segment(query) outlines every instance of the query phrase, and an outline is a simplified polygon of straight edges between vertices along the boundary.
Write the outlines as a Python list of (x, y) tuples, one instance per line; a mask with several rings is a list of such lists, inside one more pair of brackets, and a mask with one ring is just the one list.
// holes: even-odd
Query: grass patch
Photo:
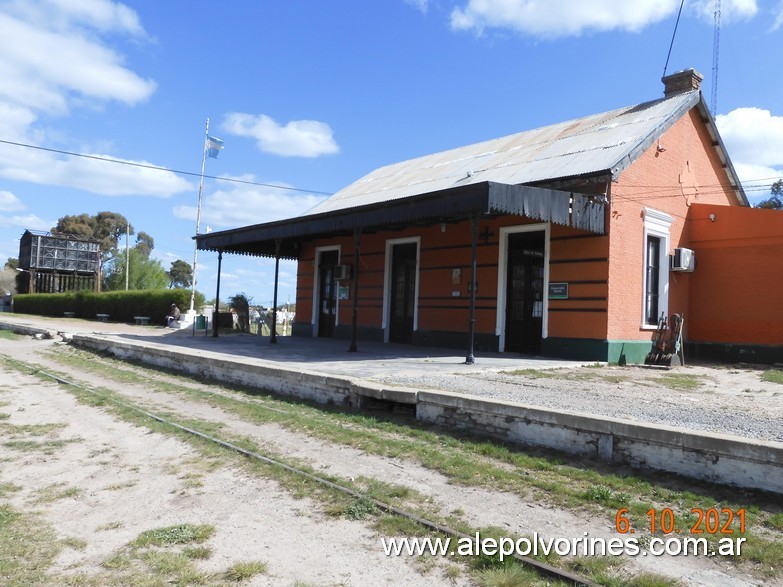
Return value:
[(16, 451), (25, 453), (32, 452), (42, 452), (47, 455), (52, 455), (59, 449), (67, 445), (69, 440), (13, 440), (4, 442), (2, 446)]
[(51, 455), (68, 444), (83, 441), (80, 437), (61, 439), (56, 437), (60, 430), (67, 428), (67, 424), (58, 423), (36, 424), (22, 424), (18, 425), (12, 424), (0, 417), (0, 433), (6, 440), (1, 444), (5, 447), (18, 452), (42, 452), (47, 455)]
[(24, 337), (17, 334), (10, 330), (4, 329), (0, 329), (0, 339), (16, 341)]
[[(746, 507), (749, 535), (757, 525), (765, 525), (779, 510), (751, 493), (743, 493), (739, 503), (736, 492), (679, 480), (667, 475), (656, 475), (654, 482), (642, 476), (601, 472), (574, 460), (572, 466), (558, 458), (535, 456), (494, 443), (450, 436), (425, 427), (405, 426), (378, 418), (270, 396), (256, 391), (210, 383), (209, 388), (183, 376), (165, 375), (150, 369), (103, 358), (97, 360), (93, 354), (70, 350), (67, 357), (57, 357), (61, 362), (105, 375), (107, 381), (114, 381), (116, 372), (124, 384), (135, 384), (151, 390), (175, 395), (190, 401), (208, 403), (255, 425), (274, 423), (292, 431), (328, 442), (356, 448), (369, 454), (416, 463), (445, 475), (451, 483), (515, 493), (529, 501), (539, 501), (550, 506), (590, 512), (598, 519), (613, 525), (617, 507), (628, 507), (630, 517), (637, 526), (644, 526), (646, 510), (660, 505), (674, 509), (678, 520), (687, 520), (691, 508), (728, 507), (735, 510)], [(364, 515), (361, 500), (347, 500), (306, 480), (263, 464), (253, 463), (251, 469), (279, 481), (295, 495), (319, 498), (325, 503), (341, 503), (343, 515)], [(183, 438), (201, 450), (204, 457), (224, 462), (229, 458), (220, 449), (144, 419), (127, 409), (111, 406), (111, 410), (131, 422)], [(767, 537), (759, 537), (744, 549), (740, 565), (753, 550), (761, 564), (777, 569), (783, 567), (783, 556), (775, 546), (781, 543), (780, 533)], [(394, 495), (393, 489), (387, 498), (401, 502), (394, 504), (416, 511), (418, 507), (427, 507), (428, 498), (415, 493)], [(72, 391), (80, 400), (93, 405), (110, 405), (81, 391)], [(224, 439), (234, 441), (223, 428), (208, 426)], [(384, 516), (379, 516), (375, 523), (380, 527), (394, 527)], [(241, 444), (263, 454), (252, 442), (243, 438)], [(440, 522), (444, 516), (431, 510), (426, 516)], [(122, 397), (100, 389), (105, 398)], [(193, 428), (201, 429), (202, 422), (191, 420)], [(369, 485), (360, 480), (357, 484), (369, 491)], [(421, 535), (422, 531), (410, 532), (406, 530), (405, 535)], [(343, 485), (352, 485), (349, 481), (333, 479)]]
[(422, 528), (420, 524), (408, 518), (389, 514), (384, 514), (377, 518), (373, 526), (376, 531), (379, 535), (391, 537), (393, 536), (402, 537), (418, 536), (422, 534)]
[(105, 490), (110, 491), (117, 491), (128, 488), (134, 487), (138, 483), (134, 480), (119, 483), (111, 484), (105, 487)]
[(40, 437), (41, 436), (53, 436), (55, 432), (59, 431), (67, 426), (66, 424), (58, 423), (16, 425), (8, 423), (0, 423), (0, 429), (4, 434), (10, 438), (22, 438), (28, 436)]
[(109, 522), (100, 526), (95, 529), (96, 532), (113, 530), (123, 528), (125, 524), (120, 521), (112, 521), (114, 522)]
[(765, 525), (770, 528), (783, 532), (783, 513), (777, 513), (772, 516), (766, 520)]
[(193, 546), (191, 547), (185, 547), (182, 552), (184, 556), (190, 559), (195, 560), (205, 560), (209, 559), (212, 555), (212, 548), (205, 546)]
[(55, 557), (61, 548), (61, 544), (56, 538), (51, 528), (36, 516), (19, 512), (7, 504), (0, 504), (0, 575), (5, 585), (45, 585), (52, 584), (47, 572)]
[(214, 526), (208, 525), (179, 524), (179, 525), (170, 526), (146, 531), (139, 535), (130, 545), (134, 548), (145, 548), (154, 546), (161, 547), (173, 545), (190, 544), (196, 544), (205, 542), (214, 534), (215, 530)]
[(44, 487), (36, 491), (36, 497), (31, 501), (36, 504), (40, 504), (51, 503), (63, 499), (77, 498), (84, 491), (77, 487), (67, 487), (65, 483), (55, 483)]
[(555, 379), (571, 381), (592, 381), (599, 380), (615, 384), (630, 381), (630, 378), (624, 374), (616, 374), (609, 372), (609, 369), (604, 369), (606, 366), (600, 363), (594, 363), (580, 368), (572, 369), (537, 369), (529, 368), (506, 371), (499, 372), (505, 375), (521, 377), (526, 377), (532, 379)]
[(617, 587), (678, 587), (683, 583), (656, 573), (646, 572), (629, 578), (625, 577), (621, 580), (614, 583)]
[(684, 373), (666, 373), (659, 378), (660, 383), (666, 387), (673, 390), (680, 390), (684, 391), (697, 389), (703, 385), (703, 381), (701, 377), (697, 375)]
[(522, 586), (543, 584), (550, 585), (555, 585), (557, 583), (543, 582), (537, 573), (518, 564), (514, 563), (507, 566), (498, 568), (489, 568), (480, 570), (474, 575), (480, 587), (518, 587)]
[(145, 531), (105, 561), (102, 565), (105, 571), (95, 576), (85, 577), (79, 585), (85, 584), (98, 586), (107, 585), (158, 586), (169, 585), (187, 586), (196, 585), (206, 585), (218, 587), (237, 584), (268, 571), (266, 564), (259, 561), (244, 561), (235, 563), (224, 570), (211, 574), (199, 570), (193, 562), (208, 559), (213, 555), (212, 548), (199, 544), (214, 535), (214, 528), (209, 525), (182, 524)]
[(377, 507), (373, 501), (365, 496), (358, 499), (354, 499), (350, 505), (345, 510), (343, 515), (350, 520), (362, 520), (377, 513)]
[(613, 497), (613, 493), (610, 488), (603, 486), (591, 486), (583, 494), (585, 499), (592, 502), (604, 504), (608, 504)]
[(770, 369), (762, 373), (761, 378), (762, 381), (775, 383), (779, 384), (783, 384), (783, 370), (775, 369)]
[(4, 483), (0, 483), (0, 497), (4, 497), (11, 493), (19, 492), (23, 487), (10, 482), (6, 482)]
[(545, 370), (541, 370), (529, 368), (521, 369), (507, 371), (500, 371), (501, 374), (513, 376), (521, 376), (536, 379), (565, 379), (569, 376), (564, 372), (557, 369)]
[(87, 545), (87, 541), (83, 539), (75, 537), (61, 539), (61, 543), (65, 546), (72, 549), (81, 551), (86, 549)]
[(248, 561), (246, 562), (237, 562), (230, 566), (224, 573), (226, 580), (233, 582), (241, 582), (258, 575), (267, 573), (267, 564), (259, 561)]
[(617, 557), (595, 556), (584, 556), (567, 561), (567, 567), (574, 572), (590, 578), (596, 582), (603, 585), (607, 585), (615, 581), (618, 572), (622, 567), (623, 561)]

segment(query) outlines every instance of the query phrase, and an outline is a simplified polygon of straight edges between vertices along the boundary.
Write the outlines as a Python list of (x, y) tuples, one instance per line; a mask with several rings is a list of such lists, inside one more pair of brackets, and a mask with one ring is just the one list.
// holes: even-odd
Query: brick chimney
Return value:
[(692, 68), (686, 70), (680, 71), (662, 78), (665, 87), (664, 92), (665, 97), (700, 89), (704, 76)]

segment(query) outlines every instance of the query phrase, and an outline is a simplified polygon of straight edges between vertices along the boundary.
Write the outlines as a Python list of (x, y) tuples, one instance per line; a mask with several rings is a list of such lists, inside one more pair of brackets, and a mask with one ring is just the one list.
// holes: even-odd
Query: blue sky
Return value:
[[(192, 263), (199, 178), (175, 171), (200, 172), (206, 118), (210, 117), (210, 133), (226, 143), (218, 159), (207, 159), (206, 174), (265, 185), (205, 179), (201, 229), (221, 230), (298, 215), (322, 199), (381, 165), (661, 97), (662, 75), (680, 2), (676, 0), (461, 0), (307, 1), (237, 0), (227, 3), (174, 0), (150, 0), (122, 3), (105, 0), (0, 0), (0, 140), (162, 167), (172, 171), (157, 171), (0, 143), (0, 259), (18, 256), (18, 240), (24, 229), (49, 230), (62, 215), (117, 211), (155, 239), (154, 254), (167, 269), (176, 258)], [(752, 202), (767, 196), (770, 184), (783, 174), (783, 0), (722, 0), (717, 108), (719, 128)], [(686, 0), (667, 72), (693, 67), (704, 74), (704, 96), (711, 101), (714, 0)], [(260, 304), (271, 303), (274, 262), (251, 257), (225, 256), (221, 289), (224, 298), (243, 291)], [(198, 289), (214, 297), (217, 263), (216, 254), (199, 254)], [(280, 302), (295, 298), (295, 263), (282, 263)]]

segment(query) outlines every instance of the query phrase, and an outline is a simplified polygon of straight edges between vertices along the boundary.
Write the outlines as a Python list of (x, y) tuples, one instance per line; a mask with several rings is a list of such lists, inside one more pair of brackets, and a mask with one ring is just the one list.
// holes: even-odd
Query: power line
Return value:
[(678, 13), (668, 52), (663, 71), (663, 76), (661, 77), (666, 77), (666, 73), (671, 55), (672, 50), (678, 27), (684, 3), (685, 0), (682, 0)]
[[(106, 157), (44, 147), (18, 142), (0, 139), (0, 144), (5, 144), (60, 154), (148, 169), (189, 176), (201, 177), (200, 173), (171, 169), (153, 165), (115, 159)], [(328, 192), (291, 187), (209, 175), (202, 176), (213, 180), (249, 185), (328, 196), (334, 195)], [(781, 177), (771, 177), (769, 178), (752, 179), (742, 182), (744, 191), (768, 191), (773, 183)], [(648, 197), (657, 197), (649, 195), (665, 191), (682, 189), (679, 185), (635, 185), (626, 187), (630, 189), (640, 189), (647, 190)], [(717, 188), (724, 187), (720, 184), (704, 184), (701, 188)], [(752, 183), (769, 181), (771, 185), (748, 185)], [(677, 197), (679, 194), (665, 197)]]
[[(120, 160), (112, 158), (38, 146), (24, 143), (0, 139), (0, 143), (54, 153), (106, 162), (147, 169), (167, 172), (181, 175), (201, 177), (200, 173), (171, 169), (154, 165)], [(328, 192), (270, 184), (232, 178), (205, 175), (202, 177), (214, 180), (263, 187), (328, 196), (334, 195)]]

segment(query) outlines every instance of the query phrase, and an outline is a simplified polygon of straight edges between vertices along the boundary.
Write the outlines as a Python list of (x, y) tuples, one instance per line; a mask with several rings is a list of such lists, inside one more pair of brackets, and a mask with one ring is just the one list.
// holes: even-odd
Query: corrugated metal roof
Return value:
[(341, 190), (305, 213), (309, 215), (394, 200), (488, 181), (517, 185), (592, 174), (604, 171), (616, 172), (626, 158), (644, 144), (661, 134), (701, 100), (699, 91), (692, 91), (654, 101), (589, 116), (409, 160), (379, 168)]
[(661, 99), (511, 135), (382, 167), (360, 179), (298, 217), (214, 233), (195, 236), (198, 249), (296, 259), (299, 253), (298, 241), (336, 234), (349, 234), (356, 230), (372, 230), (379, 226), (456, 218), (463, 219), (472, 214), (501, 211), (570, 225), (581, 230), (602, 234), (605, 228), (603, 204), (581, 194), (564, 193), (552, 198), (569, 197), (571, 203), (567, 219), (551, 201), (552, 210), (541, 212), (542, 198), (535, 192), (555, 180), (610, 174), (614, 179), (688, 111), (695, 107), (705, 124), (737, 198), (747, 206), (747, 200), (716, 127), (700, 92), (696, 90)]

